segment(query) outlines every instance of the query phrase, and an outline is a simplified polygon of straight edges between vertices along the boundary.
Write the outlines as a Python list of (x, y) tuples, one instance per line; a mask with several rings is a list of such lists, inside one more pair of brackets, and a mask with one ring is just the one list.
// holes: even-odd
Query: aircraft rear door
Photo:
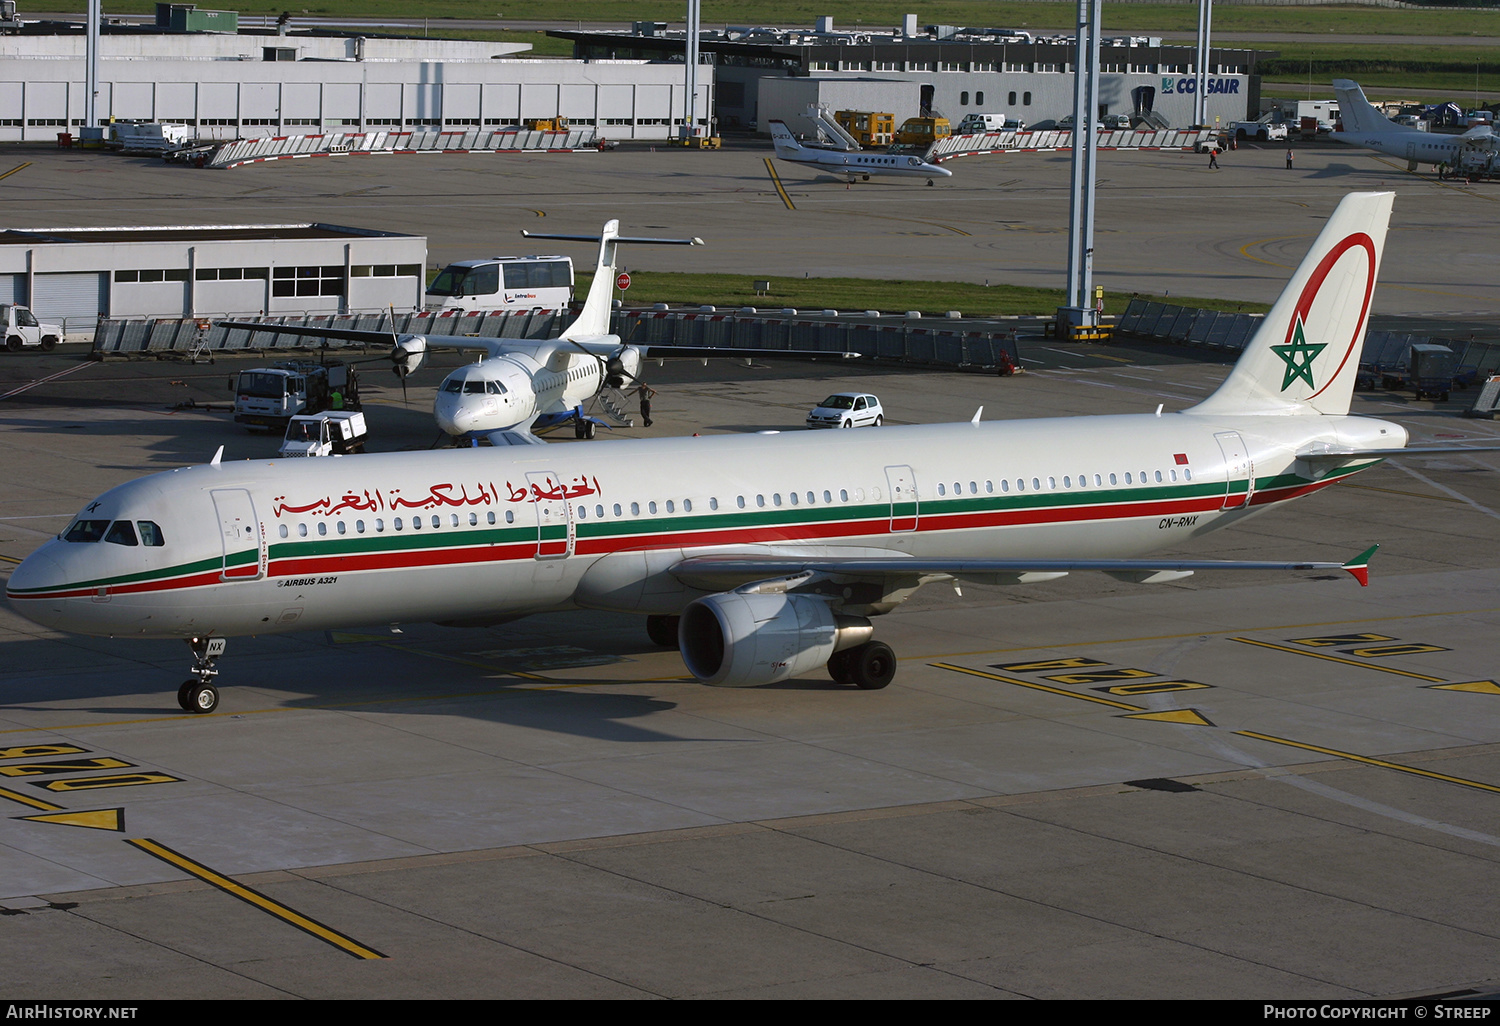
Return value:
[(1254, 490), (1253, 465), (1239, 432), (1227, 431), (1214, 435), (1223, 453), (1226, 478), (1226, 490), (1221, 509), (1238, 509), (1248, 507)]
[(261, 543), (259, 527), (249, 492), (243, 489), (223, 489), (210, 492), (220, 524), (223, 559), (220, 580), (229, 581), (258, 580), (265, 575), (266, 554)]
[(917, 529), (919, 514), (919, 501), (916, 489), (914, 472), (909, 465), (885, 467), (890, 493), (890, 529), (891, 533), (911, 532)]
[(538, 536), (536, 559), (562, 558), (572, 553), (574, 536), (566, 490), (559, 475), (549, 472), (528, 472), (526, 476), (537, 522)]

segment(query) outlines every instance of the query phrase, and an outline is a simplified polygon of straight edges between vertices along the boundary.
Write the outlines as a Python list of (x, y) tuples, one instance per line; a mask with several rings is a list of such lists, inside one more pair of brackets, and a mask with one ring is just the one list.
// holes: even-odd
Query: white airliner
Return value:
[[(458, 439), (487, 439), (492, 445), (543, 444), (531, 429), (544, 429), (572, 421), (578, 438), (593, 438), (600, 421), (584, 413), (584, 404), (606, 388), (620, 388), (637, 379), (644, 359), (661, 358), (805, 359), (857, 357), (855, 353), (627, 344), (609, 331), (618, 245), (623, 244), (703, 245), (702, 239), (621, 238), (618, 221), (610, 220), (598, 236), (521, 232), (529, 238), (598, 242), (599, 262), (582, 310), (557, 338), (545, 340), (407, 334), (396, 339), (392, 355), (397, 374), (403, 377), (419, 369), (430, 347), (483, 351), (482, 361), (455, 369), (441, 382), (434, 403), (434, 417), (441, 430)], [(380, 344), (392, 341), (391, 333), (356, 329), (337, 329), (225, 321), (221, 326), (257, 332), (340, 339)]]
[(1391, 208), (1392, 193), (1367, 193), (1345, 197), (1225, 382), (1205, 401), (1180, 413), (961, 423), (840, 432), (805, 432), (627, 440), (604, 446), (489, 448), (280, 461), (215, 462), (147, 476), (105, 492), (14, 570), (5, 590), (16, 611), (45, 627), (94, 636), (188, 639), (195, 663), (177, 698), (185, 709), (206, 712), (216, 708), (215, 664), (230, 636), (427, 621), (481, 626), (544, 610), (589, 609), (644, 613), (653, 639), (678, 643), (687, 669), (706, 685), (757, 686), (826, 669), (835, 680), (870, 689), (889, 684), (896, 664), (889, 646), (872, 639), (873, 623), (930, 580), (1023, 584), (1088, 569), (1147, 584), (1209, 569), (1346, 569), (1364, 584), (1370, 550), (1347, 562), (1230, 562), (1151, 555), (1333, 484), (1404, 450), (1408, 433), (1398, 424), (1347, 414)]
[(777, 158), (822, 169), (848, 178), (851, 182), (858, 178), (867, 180), (873, 175), (923, 177), (930, 186), (934, 178), (951, 177), (952, 172), (912, 154), (892, 154), (881, 152), (853, 152), (802, 145), (797, 141), (784, 122), (772, 119), (770, 126), (772, 139)]
[(1500, 141), (1488, 125), (1477, 126), (1460, 135), (1448, 135), (1415, 130), (1398, 125), (1386, 118), (1368, 102), (1361, 87), (1355, 81), (1341, 79), (1333, 81), (1343, 129), (1331, 137), (1344, 143), (1374, 150), (1404, 159), (1408, 162), (1408, 170), (1416, 170), (1419, 164), (1444, 164), (1457, 170), (1487, 172), (1493, 170), (1500, 151)]

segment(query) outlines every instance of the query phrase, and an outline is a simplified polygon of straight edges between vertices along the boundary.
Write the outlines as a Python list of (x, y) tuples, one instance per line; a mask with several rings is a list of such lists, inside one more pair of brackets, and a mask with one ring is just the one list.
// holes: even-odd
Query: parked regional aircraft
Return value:
[(419, 368), (430, 347), (483, 351), (482, 361), (457, 368), (441, 382), (434, 403), (434, 418), (443, 432), (460, 439), (487, 439), (494, 445), (543, 444), (531, 429), (552, 427), (572, 420), (578, 438), (593, 438), (600, 421), (585, 414), (583, 404), (607, 388), (618, 388), (638, 379), (644, 359), (676, 358), (793, 359), (858, 357), (857, 353), (627, 344), (609, 331), (618, 244), (702, 245), (702, 239), (621, 238), (617, 220), (610, 220), (599, 236), (521, 232), (529, 238), (597, 242), (600, 248), (595, 275), (581, 311), (556, 339), (542, 340), (406, 334), (398, 338), (387, 332), (225, 321), (221, 326), (259, 332), (383, 344), (394, 340), (394, 370), (403, 378)]
[(1477, 126), (1460, 135), (1437, 134), (1406, 128), (1387, 119), (1368, 102), (1361, 87), (1355, 81), (1340, 79), (1332, 81), (1338, 100), (1343, 130), (1333, 134), (1332, 138), (1348, 144), (1373, 149), (1408, 161), (1408, 170), (1416, 170), (1418, 164), (1443, 164), (1460, 171), (1493, 171), (1500, 152), (1500, 140), (1489, 125)]
[(798, 143), (784, 122), (774, 119), (769, 124), (777, 158), (822, 169), (848, 178), (851, 182), (856, 178), (869, 179), (871, 175), (887, 175), (926, 178), (928, 186), (937, 177), (951, 177), (952, 172), (912, 154), (892, 154), (880, 152), (851, 152), (807, 146)]
[(315, 460), (219, 462), (150, 475), (108, 490), (14, 570), (5, 590), (14, 609), (43, 626), (82, 635), (188, 639), (195, 665), (177, 696), (183, 708), (206, 713), (218, 705), (215, 665), (231, 636), (429, 621), (461, 626), (495, 623), (540, 611), (579, 608), (640, 613), (658, 642), (675, 639), (688, 670), (704, 684), (752, 687), (826, 669), (838, 681), (873, 690), (889, 684), (896, 668), (892, 650), (873, 638), (872, 618), (891, 611), (929, 580), (1024, 584), (1090, 569), (1142, 584), (1177, 579), (1200, 569), (1346, 569), (1364, 584), (1369, 551), (1347, 562), (1241, 562), (1150, 555), (1335, 483), (1405, 450), (1407, 433), (1399, 424), (1347, 414), (1392, 204), (1392, 193), (1366, 193), (1344, 198), (1224, 383), (1208, 399), (1183, 412), (930, 425), (859, 431), (634, 439), (609, 445), (379, 454)]

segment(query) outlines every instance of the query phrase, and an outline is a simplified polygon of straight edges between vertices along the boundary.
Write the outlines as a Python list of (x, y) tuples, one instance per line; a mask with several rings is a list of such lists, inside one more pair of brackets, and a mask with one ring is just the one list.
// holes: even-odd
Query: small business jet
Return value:
[(1454, 170), (1487, 172), (1493, 170), (1500, 152), (1500, 140), (1489, 125), (1477, 126), (1460, 135), (1437, 134), (1406, 128), (1387, 119), (1368, 102), (1361, 87), (1353, 80), (1333, 80), (1343, 130), (1332, 135), (1333, 139), (1347, 144), (1371, 149), (1406, 160), (1409, 170), (1416, 170), (1419, 164), (1445, 164)]
[(219, 704), (215, 667), (229, 637), (427, 621), (466, 626), (496, 623), (544, 610), (593, 609), (643, 614), (654, 641), (677, 644), (688, 670), (705, 685), (754, 687), (825, 670), (834, 680), (867, 689), (884, 688), (896, 673), (893, 650), (873, 637), (875, 621), (932, 580), (1018, 585), (1092, 570), (1137, 583), (1171, 581), (1200, 570), (1346, 570), (1364, 585), (1371, 549), (1344, 563), (1221, 561), (1153, 555), (1351, 477), (1406, 449), (1407, 432), (1398, 424), (1348, 413), (1391, 208), (1391, 192), (1345, 196), (1223, 384), (1203, 402), (1182, 412), (930, 425), (847, 431), (638, 439), (602, 446), (496, 448), (209, 464), (150, 475), (112, 489), (86, 505), (66, 530), (28, 556), (10, 575), (6, 596), (20, 614), (49, 629), (94, 636), (187, 639), (195, 663), (177, 698), (186, 710), (209, 713)]
[(868, 180), (873, 175), (923, 177), (930, 186), (934, 178), (951, 177), (952, 172), (912, 154), (892, 154), (880, 152), (856, 152), (802, 145), (795, 138), (784, 122), (773, 119), (770, 123), (771, 134), (777, 158), (822, 169), (845, 177), (851, 182), (858, 178)]
[(638, 382), (643, 360), (667, 358), (793, 359), (858, 357), (856, 353), (628, 344), (609, 332), (617, 251), (619, 244), (703, 245), (702, 239), (633, 238), (620, 236), (618, 220), (610, 220), (599, 236), (521, 232), (530, 238), (599, 243), (598, 266), (581, 312), (555, 339), (544, 340), (426, 335), (393, 336), (387, 332), (225, 321), (221, 326), (248, 331), (380, 344), (395, 341), (391, 355), (396, 373), (403, 378), (420, 368), (430, 347), (482, 351), (481, 361), (453, 370), (440, 385), (434, 403), (434, 417), (440, 429), (457, 440), (487, 440), (493, 445), (544, 444), (533, 431), (573, 422), (577, 438), (593, 438), (601, 421), (585, 414), (584, 404), (604, 390)]

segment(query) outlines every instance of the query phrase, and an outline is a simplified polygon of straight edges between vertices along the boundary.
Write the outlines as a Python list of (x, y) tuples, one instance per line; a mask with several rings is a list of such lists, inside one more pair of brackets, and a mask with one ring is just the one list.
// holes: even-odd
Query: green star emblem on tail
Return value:
[(1299, 379), (1304, 380), (1309, 387), (1316, 387), (1312, 374), (1312, 363), (1328, 345), (1320, 343), (1308, 343), (1305, 338), (1303, 322), (1299, 315), (1295, 321), (1292, 340), (1289, 344), (1271, 346), (1272, 351), (1284, 361), (1287, 366), (1280, 391), (1284, 391)]

